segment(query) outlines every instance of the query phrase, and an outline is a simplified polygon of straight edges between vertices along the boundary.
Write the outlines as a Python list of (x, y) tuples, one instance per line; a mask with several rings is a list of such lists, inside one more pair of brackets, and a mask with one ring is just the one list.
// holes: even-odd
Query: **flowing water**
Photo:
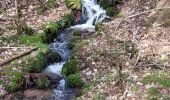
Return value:
[(100, 7), (96, 2), (96, 0), (81, 0), (82, 4), (82, 16), (86, 21), (85, 23), (73, 26), (68, 29), (61, 32), (59, 36), (59, 40), (51, 44), (50, 43), (50, 48), (55, 52), (59, 53), (61, 55), (62, 59), (62, 61), (61, 62), (52, 64), (47, 67), (47, 69), (45, 69), (45, 73), (53, 73), (57, 75), (57, 77), (60, 77), (59, 85), (54, 89), (54, 93), (50, 100), (72, 100), (73, 98), (76, 94), (76, 89), (71, 89), (67, 88), (67, 83), (64, 78), (63, 78), (61, 74), (62, 68), (66, 61), (69, 60), (70, 55), (70, 51), (68, 48), (68, 43), (70, 42), (72, 35), (72, 31), (75, 29), (86, 30), (90, 31), (94, 31), (95, 29), (95, 25), (98, 21), (99, 22), (103, 21), (106, 16), (106, 12), (101, 8)]

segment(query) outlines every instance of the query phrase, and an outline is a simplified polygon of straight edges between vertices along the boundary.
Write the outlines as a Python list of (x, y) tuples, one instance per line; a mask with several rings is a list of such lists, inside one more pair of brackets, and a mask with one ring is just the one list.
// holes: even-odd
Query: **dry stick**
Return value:
[(138, 64), (139, 60), (141, 54), (140, 51), (139, 51), (137, 59), (134, 65), (135, 68), (137, 64)]
[(125, 17), (120, 21), (115, 30), (115, 33), (123, 21), (129, 18), (135, 17), (149, 12), (156, 10), (166, 9), (170, 9), (170, 7), (164, 7), (162, 8), (157, 8), (148, 10), (137, 14), (132, 15)]
[(0, 49), (31, 49), (33, 47), (0, 47)]
[(33, 48), (29, 50), (18, 55), (12, 57), (6, 60), (7, 61), (0, 62), (0, 66), (2, 66), (16, 59), (28, 54), (32, 52), (33, 51), (37, 50), (39, 48), (36, 47), (34, 48)]

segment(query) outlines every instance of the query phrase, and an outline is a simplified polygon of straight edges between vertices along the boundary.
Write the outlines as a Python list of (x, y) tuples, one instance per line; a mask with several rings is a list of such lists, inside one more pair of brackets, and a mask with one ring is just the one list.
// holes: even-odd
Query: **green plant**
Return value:
[(57, 53), (52, 51), (53, 50), (48, 50), (46, 54), (47, 63), (50, 64), (61, 61), (61, 57), (60, 54)]
[(47, 9), (47, 6), (43, 3), (41, 4), (39, 4), (41, 5), (37, 7), (36, 10), (38, 15), (42, 15)]
[(95, 25), (95, 29), (96, 31), (100, 31), (102, 27), (103, 23), (102, 25), (102, 22), (100, 22)]
[(78, 62), (77, 59), (73, 59), (65, 63), (62, 70), (62, 74), (66, 76), (77, 73), (79, 70)]
[(39, 77), (36, 82), (36, 87), (39, 89), (45, 89), (51, 86), (51, 82), (52, 83), (47, 77), (43, 76), (44, 77)]
[(51, 42), (57, 35), (58, 37), (59, 26), (57, 22), (55, 22), (49, 21), (51, 22), (46, 22), (43, 26), (44, 31), (45, 35), (44, 40), (46, 41), (43, 41), (48, 43)]
[(83, 81), (82, 83), (81, 76), (78, 74), (72, 74), (68, 76), (67, 79), (68, 86), (71, 88), (81, 88), (83, 85)]
[(145, 77), (142, 81), (143, 83), (148, 84), (152, 83), (152, 82), (161, 84), (163, 86), (169, 88), (170, 86), (170, 80), (166, 78), (166, 76), (162, 73), (156, 72), (152, 74)]
[(150, 87), (148, 91), (148, 94), (152, 97), (160, 97), (161, 95), (160, 91), (156, 88), (154, 87)]
[(48, 0), (47, 2), (47, 6), (51, 8), (56, 8), (58, 6), (57, 1), (59, 0)]
[(32, 28), (33, 27), (27, 26), (23, 28), (23, 33), (27, 35), (33, 35), (34, 31)]

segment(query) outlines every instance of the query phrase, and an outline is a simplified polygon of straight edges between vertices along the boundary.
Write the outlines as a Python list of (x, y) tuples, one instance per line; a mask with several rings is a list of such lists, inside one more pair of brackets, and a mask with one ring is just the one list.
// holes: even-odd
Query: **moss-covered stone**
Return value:
[(66, 28), (69, 28), (70, 26), (75, 24), (75, 20), (74, 16), (72, 12), (70, 12), (70, 13), (62, 17), (62, 19), (58, 21), (57, 22), (58, 25), (60, 30), (62, 30)]
[(45, 53), (41, 52), (39, 52), (36, 57), (29, 59), (29, 63), (27, 67), (26, 68), (27, 71), (30, 72), (39, 72), (43, 71), (46, 67), (47, 66), (47, 62)]
[(52, 81), (50, 81), (47, 77), (43, 76), (41, 77), (39, 77), (36, 82), (36, 87), (39, 89), (45, 89), (50, 87), (52, 83)]
[(81, 9), (81, 0), (65, 0), (65, 4), (68, 5), (66, 6), (72, 9), (82, 10)]
[(61, 57), (60, 54), (57, 53), (52, 51), (52, 50), (49, 49), (46, 54), (47, 63), (50, 64), (61, 61)]
[(54, 22), (50, 21), (51, 22), (46, 22), (43, 26), (44, 31), (45, 35), (46, 36), (44, 40), (46, 40), (44, 41), (48, 43), (54, 41), (52, 40), (58, 36), (59, 27), (57, 23), (58, 22)]
[(68, 76), (67, 79), (68, 87), (73, 88), (81, 88), (83, 85), (83, 81), (82, 83), (81, 76), (78, 74), (72, 74)]
[(113, 16), (117, 14), (118, 14), (118, 10), (114, 7), (108, 7), (106, 10), (106, 14), (109, 16)]
[(118, 14), (118, 10), (116, 5), (120, 4), (122, 0), (99, 0), (97, 1), (102, 8), (105, 9), (108, 16), (113, 16), (117, 14)]
[(76, 59), (72, 59), (74, 60), (71, 60), (65, 63), (62, 70), (62, 74), (65, 76), (66, 76), (77, 73), (78, 71), (79, 73), (79, 69), (78, 62)]

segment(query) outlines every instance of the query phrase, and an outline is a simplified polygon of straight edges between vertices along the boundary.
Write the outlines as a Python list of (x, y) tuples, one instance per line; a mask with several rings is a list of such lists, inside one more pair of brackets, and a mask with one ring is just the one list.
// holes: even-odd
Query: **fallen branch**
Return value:
[(0, 66), (2, 66), (18, 58), (23, 57), (23, 56), (28, 54), (32, 52), (33, 51), (37, 50), (39, 48), (36, 47), (34, 48), (33, 48), (29, 50), (18, 55), (12, 57), (2, 62), (0, 62)]
[(31, 49), (33, 47), (0, 47), (0, 49)]
[(115, 33), (123, 21), (129, 18), (135, 17), (141, 15), (152, 11), (166, 9), (170, 9), (170, 7), (161, 7), (163, 8), (158, 8), (152, 9), (139, 13), (125, 17), (120, 21), (115, 30)]

